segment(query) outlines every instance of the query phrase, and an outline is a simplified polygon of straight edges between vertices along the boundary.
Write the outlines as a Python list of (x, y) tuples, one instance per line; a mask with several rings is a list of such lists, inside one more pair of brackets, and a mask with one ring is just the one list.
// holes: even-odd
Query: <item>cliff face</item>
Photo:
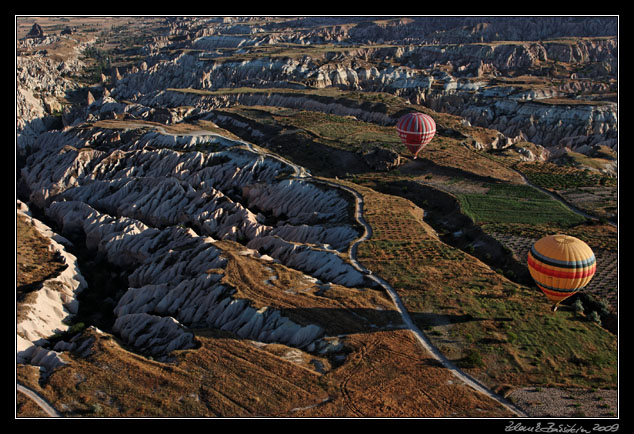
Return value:
[(42, 367), (47, 370), (51, 370), (66, 363), (61, 356), (61, 348), (45, 349), (42, 345), (51, 335), (65, 331), (69, 328), (68, 322), (78, 311), (77, 295), (87, 287), (84, 277), (80, 272), (76, 257), (68, 251), (69, 241), (52, 231), (52, 229), (33, 216), (28, 206), (20, 201), (17, 201), (17, 217), (25, 219), (43, 239), (47, 240), (49, 244), (47, 248), (57, 253), (64, 268), (59, 274), (47, 277), (20, 303), (18, 319), (16, 326), (16, 359), (18, 363), (28, 363)]
[(589, 35), (602, 36), (616, 35), (618, 31), (616, 21), (609, 17), (599, 18), (589, 17), (467, 17), (444, 17), (440, 20), (436, 17), (413, 17), (376, 20), (363, 19), (357, 24), (346, 29), (346, 36), (356, 41), (374, 41), (378, 40), (403, 43), (409, 41), (417, 43), (438, 44), (452, 44), (503, 41), (538, 41), (544, 39), (571, 36), (581, 37)]
[(67, 75), (75, 73), (82, 69), (84, 64), (75, 58), (64, 62), (56, 62), (47, 57), (35, 56), (28, 57), (18, 56), (16, 62), (16, 113), (17, 117), (16, 130), (18, 134), (18, 145), (22, 147), (30, 144), (37, 135), (44, 132), (51, 126), (50, 117), (61, 112), (63, 108), (61, 102), (68, 92), (78, 87), (77, 83), (67, 78)]
[[(335, 87), (352, 90), (389, 92), (415, 103), (461, 116), (473, 124), (496, 129), (512, 140), (528, 140), (547, 147), (571, 146), (582, 150), (602, 143), (616, 149), (616, 103), (594, 100), (617, 92), (618, 58), (617, 21), (610, 17), (418, 17), (374, 19), (363, 17), (307, 17), (284, 20), (263, 17), (256, 21), (246, 18), (185, 17), (165, 19), (163, 30), (140, 49), (145, 59), (140, 65), (121, 68), (122, 77), (115, 74), (112, 95), (117, 101), (140, 99), (156, 110), (165, 108), (151, 101), (151, 96), (170, 88), (187, 88), (209, 90), (242, 87), (265, 88), (322, 88)], [(28, 58), (18, 56), (18, 143), (24, 147), (38, 134), (51, 127), (42, 121), (63, 109), (58, 102), (73, 84), (64, 77), (76, 73), (81, 65), (75, 56), (61, 63), (47, 63), (46, 57), (33, 55)], [(21, 46), (49, 46), (46, 38), (20, 40)], [(530, 76), (538, 80), (515, 84), (515, 77)], [(268, 49), (276, 44), (283, 48), (274, 56), (267, 55)], [(549, 106), (530, 102), (548, 100)], [(312, 49), (323, 44), (329, 44), (326, 48)], [(169, 103), (162, 95), (160, 103)], [(393, 119), (380, 119), (389, 124)], [(366, 114), (367, 119), (377, 116)]]
[(400, 45), (415, 44), (432, 45), (475, 43), (502, 41), (536, 41), (566, 37), (611, 36), (618, 34), (618, 21), (612, 17), (490, 17), (483, 16), (409, 17), (380, 18), (345, 16), (341, 17), (291, 17), (281, 20), (270, 17), (257, 17), (257, 23), (250, 17), (213, 18), (193, 17), (180, 17), (167, 23), (173, 41), (178, 42), (187, 37), (198, 38), (213, 35), (240, 35), (246, 44), (254, 45), (263, 41), (279, 43), (291, 43), (303, 45), (345, 42), (352, 44), (393, 44)]
[[(117, 85), (120, 95), (132, 95), (135, 91), (144, 94), (159, 89), (174, 87), (204, 89), (246, 86), (259, 87), (286, 87), (290, 81), (318, 88), (333, 86), (371, 90), (410, 88), (430, 88), (434, 81), (446, 82), (462, 78), (481, 77), (512, 73), (517, 75), (530, 72), (541, 72), (541, 76), (553, 67), (552, 62), (577, 63), (579, 71), (575, 73), (577, 78), (595, 78), (608, 75), (615, 78), (618, 71), (617, 46), (616, 39), (605, 39), (577, 40), (568, 44), (562, 43), (546, 42), (487, 44), (465, 44), (442, 46), (405, 46), (401, 47), (345, 49), (324, 53), (320, 58), (305, 56), (301, 58), (285, 57), (248, 59), (240, 61), (214, 61), (214, 57), (204, 53), (194, 55), (184, 53), (156, 64), (146, 71), (127, 77)], [(201, 39), (193, 43), (194, 46), (208, 44)], [(247, 44), (243, 39), (233, 45)], [(382, 63), (382, 59), (390, 59), (390, 63)]]
[(586, 146), (604, 145), (617, 150), (617, 105), (613, 103), (597, 105), (573, 104), (551, 104), (547, 102), (521, 100), (509, 98), (490, 101), (475, 97), (454, 95), (452, 96), (435, 96), (428, 99), (429, 107), (435, 110), (455, 114), (466, 119), (473, 125), (495, 129), (512, 138), (517, 137), (546, 147), (569, 146), (574, 148)]

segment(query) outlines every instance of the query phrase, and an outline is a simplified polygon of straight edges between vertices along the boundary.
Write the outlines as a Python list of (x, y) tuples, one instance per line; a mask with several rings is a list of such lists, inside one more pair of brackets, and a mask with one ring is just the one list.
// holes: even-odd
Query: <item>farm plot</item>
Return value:
[(553, 317), (548, 301), (537, 289), (512, 282), (469, 254), (443, 243), (422, 217), (423, 211), (407, 199), (376, 192), (364, 186), (354, 186), (364, 196), (364, 216), (373, 229), (373, 236), (359, 246), (359, 260), (366, 267), (389, 282), (398, 294), (415, 323), (447, 358), (493, 389), (531, 385), (550, 385), (612, 387), (616, 377), (615, 364), (615, 336), (590, 321), (581, 321), (572, 310), (563, 310)]
[(528, 178), (530, 182), (542, 188), (555, 192), (578, 208), (602, 218), (615, 219), (618, 206), (618, 181), (616, 177), (595, 171), (567, 166), (561, 166), (550, 163), (528, 163), (524, 162), (516, 165), (516, 169), (520, 171)]
[(547, 195), (529, 186), (509, 184), (490, 184), (488, 190), (485, 194), (463, 193), (457, 195), (464, 213), (477, 223), (513, 223), (536, 224), (553, 224), (565, 227), (583, 223), (585, 218), (574, 213)]

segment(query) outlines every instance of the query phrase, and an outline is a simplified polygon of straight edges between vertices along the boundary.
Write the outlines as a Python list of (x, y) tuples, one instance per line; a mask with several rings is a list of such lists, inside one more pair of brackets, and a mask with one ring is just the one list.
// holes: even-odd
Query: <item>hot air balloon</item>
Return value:
[(593, 251), (586, 243), (572, 236), (558, 234), (543, 237), (534, 244), (528, 254), (527, 262), (530, 274), (543, 293), (554, 303), (552, 311), (556, 311), (560, 302), (571, 296), (586, 286), (590, 281), (595, 273), (596, 267), (596, 261)]
[(435, 122), (431, 116), (417, 112), (412, 112), (401, 117), (397, 123), (396, 127), (399, 135), (402, 141), (414, 156), (415, 160), (418, 153), (431, 141), (435, 134), (436, 130), (436, 126)]

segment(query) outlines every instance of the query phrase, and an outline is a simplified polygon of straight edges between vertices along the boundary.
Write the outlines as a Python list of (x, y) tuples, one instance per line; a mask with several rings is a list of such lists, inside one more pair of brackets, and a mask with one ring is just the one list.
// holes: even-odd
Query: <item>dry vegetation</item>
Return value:
[(239, 137), (228, 131), (219, 127), (212, 122), (203, 120), (199, 120), (193, 123), (183, 123), (167, 125), (156, 122), (118, 119), (97, 120), (93, 125), (96, 128), (127, 130), (131, 129), (144, 128), (150, 130), (164, 131), (169, 134), (180, 134), (184, 135), (194, 133), (203, 130), (215, 134), (222, 135), (230, 139), (239, 140)]
[(400, 319), (391, 302), (384, 293), (365, 288), (348, 288), (330, 283), (325, 286), (308, 279), (304, 274), (279, 264), (260, 261), (240, 253), (245, 249), (237, 243), (223, 241), (215, 244), (222, 249), (227, 260), (227, 264), (223, 271), (222, 282), (236, 289), (234, 297), (248, 299), (256, 309), (267, 307), (281, 310), (285, 316), (300, 324), (317, 324), (326, 329), (328, 335), (355, 333), (374, 328), (384, 328), (393, 323), (399, 323)]
[(110, 335), (88, 330), (84, 339), (94, 339), (89, 357), (70, 357), (72, 363), (56, 371), (43, 386), (37, 383), (37, 377), (29, 367), (19, 367), (18, 379), (51, 401), (67, 416), (120, 417), (240, 417), (266, 416), (271, 417), (434, 417), (442, 416), (471, 417), (508, 417), (508, 413), (495, 403), (456, 381), (448, 371), (422, 352), (408, 332), (396, 330), (354, 334), (341, 338), (349, 350), (345, 363), (323, 374), (315, 370), (316, 358), (299, 350), (279, 345), (263, 345), (211, 330), (196, 332), (200, 348), (178, 354), (174, 363), (166, 364), (146, 359), (126, 350)]
[(616, 337), (568, 309), (552, 315), (548, 302), (538, 290), (514, 283), (471, 256), (442, 243), (425, 223), (415, 217), (416, 213), (412, 203), (404, 199), (378, 194), (369, 189), (358, 187), (366, 201), (366, 217), (375, 230), (373, 238), (361, 246), (359, 254), (363, 264), (385, 278), (397, 291), (415, 320), (445, 355), (494, 389), (532, 384), (543, 386), (570, 386), (581, 385), (592, 388), (612, 388), (616, 379)]
[[(70, 362), (45, 379), (29, 366), (17, 366), (18, 380), (37, 391), (66, 416), (129, 417), (197, 417), (304, 416), (308, 417), (405, 416), (435, 417), (448, 415), (463, 416), (509, 416), (499, 405), (453, 380), (450, 374), (423, 351), (408, 332), (399, 329), (402, 325), (399, 316), (385, 294), (371, 289), (351, 289), (332, 284), (325, 292), (301, 273), (277, 264), (263, 262), (241, 254), (244, 246), (231, 242), (218, 242), (228, 260), (223, 282), (238, 289), (235, 298), (249, 298), (255, 307), (267, 306), (280, 309), (294, 321), (320, 324), (325, 328), (333, 345), (344, 345), (336, 353), (321, 356), (278, 344), (264, 344), (246, 340), (218, 330), (194, 330), (199, 347), (193, 350), (178, 352), (171, 363), (161, 363), (139, 355), (122, 345), (114, 335), (87, 328), (80, 339), (91, 341), (87, 354), (65, 353), (64, 358)], [(18, 406), (21, 417), (35, 414), (33, 407), (25, 403)], [(27, 253), (35, 247), (33, 243), (22, 242), (19, 251)]]
[[(195, 330), (200, 348), (179, 353), (173, 363), (161, 363), (141, 357), (122, 347), (114, 336), (87, 330), (84, 335), (95, 337), (92, 355), (86, 358), (70, 355), (73, 362), (55, 373), (41, 385), (25, 366), (18, 369), (19, 379), (55, 403), (66, 415), (115, 416), (315, 416), (319, 417), (392, 416), (436, 416), (497, 417), (507, 415), (499, 406), (458, 383), (423, 350), (407, 331), (391, 330), (402, 322), (385, 294), (372, 289), (350, 289), (333, 285), (325, 292), (304, 279), (302, 274), (277, 264), (268, 264), (240, 254), (242, 246), (229, 242), (221, 242), (229, 262), (223, 280), (238, 290), (236, 297), (249, 299), (255, 307), (271, 306), (298, 323), (319, 323), (346, 348), (337, 356), (320, 356), (282, 345), (267, 345), (246, 341), (216, 330)], [(514, 283), (470, 255), (441, 242), (433, 229), (424, 222), (424, 209), (401, 197), (377, 193), (366, 186), (400, 179), (436, 181), (447, 187), (455, 184), (455, 174), (463, 174), (461, 191), (489, 191), (478, 186), (492, 175), (515, 180), (513, 172), (495, 160), (481, 156), (455, 143), (454, 139), (443, 137), (429, 149), (429, 158), (404, 165), (390, 176), (375, 174), (356, 178), (357, 184), (339, 180), (363, 194), (365, 202), (364, 214), (373, 229), (372, 240), (362, 243), (358, 254), (363, 264), (386, 279), (397, 290), (414, 320), (448, 358), (501, 394), (521, 396), (524, 385), (610, 389), (616, 382), (616, 337), (568, 309), (552, 315), (547, 301), (537, 290)], [(120, 121), (100, 121), (99, 128), (139, 127)], [(172, 127), (183, 133), (202, 126), (182, 125)], [(111, 382), (117, 372), (129, 373), (124, 381)], [(597, 239), (605, 233), (595, 226)]]
[(50, 241), (43, 236), (34, 228), (30, 218), (16, 215), (16, 239), (17, 243), (16, 266), (16, 307), (18, 318), (24, 313), (32, 299), (32, 291), (37, 290), (44, 281), (59, 274), (66, 266), (61, 258), (56, 255), (51, 248)]
[[(74, 362), (56, 372), (42, 385), (26, 374), (28, 367), (19, 367), (19, 378), (53, 402), (59, 402), (67, 415), (138, 416), (315, 416), (319, 417), (392, 416), (443, 416), (490, 417), (506, 416), (503, 409), (457, 382), (415, 343), (408, 331), (390, 330), (402, 322), (385, 294), (372, 289), (351, 289), (333, 285), (325, 292), (296, 272), (276, 264), (267, 264), (240, 254), (242, 247), (229, 241), (221, 243), (229, 260), (223, 280), (238, 290), (236, 297), (249, 299), (256, 307), (271, 306), (298, 323), (320, 323), (346, 350), (336, 356), (319, 356), (286, 346), (257, 344), (214, 330), (195, 330), (200, 348), (180, 353), (172, 364), (154, 362), (122, 348), (113, 335), (84, 332), (97, 338), (92, 355), (86, 358), (70, 355)], [(455, 174), (462, 174), (460, 191), (483, 192), (482, 181), (492, 175), (514, 179), (514, 172), (494, 160), (471, 152), (451, 138), (443, 138), (429, 149), (432, 158), (406, 164), (389, 176), (378, 174), (355, 178), (356, 182), (338, 181), (364, 194), (364, 214), (373, 229), (372, 240), (362, 243), (358, 255), (363, 264), (387, 280), (397, 290), (414, 320), (449, 359), (502, 395), (523, 397), (524, 386), (611, 389), (616, 381), (616, 337), (571, 310), (562, 310), (553, 316), (545, 299), (536, 289), (514, 283), (470, 255), (440, 241), (433, 228), (424, 222), (424, 210), (407, 199), (366, 188), (379, 183), (402, 179), (440, 182), (440, 187), (455, 187)], [(112, 373), (130, 372), (129, 380), (111, 384)], [(103, 121), (99, 127), (132, 127), (124, 122)], [(180, 125), (177, 131), (186, 132), (201, 126)], [(492, 226), (506, 234), (514, 230), (499, 224)], [(606, 232), (593, 226), (598, 240)]]
[[(522, 184), (518, 170), (537, 183), (608, 218), (614, 211), (616, 201), (614, 180), (582, 178), (584, 185), (565, 184), (588, 174), (577, 169), (539, 164), (517, 164), (516, 154), (474, 152), (468, 145), (470, 138), (488, 145), (496, 136), (491, 130), (464, 126), (456, 116), (435, 114), (442, 130), (417, 161), (412, 161), (389, 127), (336, 116), (270, 107), (236, 107), (225, 110), (254, 124), (272, 126), (290, 134), (269, 143), (271, 150), (307, 167), (313, 173), (327, 172), (348, 179), (338, 181), (362, 193), (365, 203), (364, 214), (373, 231), (372, 239), (361, 244), (358, 259), (368, 268), (388, 281), (397, 291), (416, 323), (448, 358), (495, 391), (543, 416), (542, 402), (572, 401), (573, 392), (561, 395), (562, 388), (614, 392), (617, 384), (617, 337), (568, 307), (552, 314), (548, 301), (535, 287), (517, 283), (475, 257), (442, 241), (425, 217), (426, 197), (415, 197), (400, 185), (401, 181), (422, 183), (458, 198), (468, 195), (486, 197), (491, 183)], [(169, 364), (135, 354), (110, 333), (87, 327), (80, 339), (91, 341), (89, 354), (64, 353), (69, 363), (44, 379), (33, 366), (18, 365), (16, 378), (53, 403), (65, 416), (130, 417), (468, 417), (509, 417), (509, 413), (496, 403), (461, 384), (417, 344), (384, 292), (368, 288), (351, 289), (332, 284), (325, 292), (300, 273), (275, 263), (266, 263), (241, 254), (243, 247), (232, 242), (220, 242), (228, 260), (222, 281), (238, 290), (235, 297), (249, 299), (253, 306), (280, 309), (284, 315), (301, 324), (314, 323), (323, 327), (339, 350), (331, 354), (314, 354), (284, 345), (253, 342), (218, 330), (193, 330), (199, 347), (176, 353)], [(587, 241), (598, 252), (597, 292), (616, 304), (617, 229), (605, 224), (562, 225), (496, 221), (480, 221), (481, 228), (503, 242), (519, 258), (538, 237), (560, 228)], [(44, 279), (59, 272), (59, 264), (26, 220), (17, 219), (17, 294), (25, 296)], [(357, 153), (376, 145), (398, 150), (404, 163), (392, 173), (359, 173), (346, 177), (345, 163), (359, 161)], [(311, 95), (388, 105), (392, 115), (405, 107), (399, 99), (381, 94), (368, 95), (331, 89), (310, 91)], [(165, 125), (145, 122), (144, 126), (183, 134), (202, 129), (234, 137), (243, 137), (242, 131), (231, 132), (206, 120), (190, 124)], [(125, 24), (129, 18), (83, 17), (78, 24), (95, 36), (103, 29)], [(18, 22), (17, 37), (22, 37), (36, 20), (48, 32), (61, 30), (67, 23), (58, 18), (34, 17)], [(613, 416), (616, 396), (611, 392), (592, 408), (583, 408), (586, 416)], [(16, 413), (21, 417), (38, 417), (43, 414), (19, 393)], [(140, 123), (124, 120), (102, 120), (94, 128), (138, 128)], [(324, 155), (324, 150), (337, 151), (337, 162), (300, 154)], [(530, 76), (507, 81), (528, 86)], [(185, 89), (171, 90), (206, 95), (213, 93)], [(562, 416), (581, 415), (575, 406)], [(289, 47), (273, 56), (292, 53), (295, 47)], [(401, 191), (393, 194), (378, 193), (396, 187)], [(218, 92), (256, 92), (252, 88)], [(545, 173), (559, 178), (545, 179)]]

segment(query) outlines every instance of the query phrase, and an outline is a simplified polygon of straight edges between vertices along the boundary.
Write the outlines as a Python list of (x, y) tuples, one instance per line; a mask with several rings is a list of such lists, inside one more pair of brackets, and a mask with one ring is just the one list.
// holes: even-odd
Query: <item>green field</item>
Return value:
[[(465, 253), (442, 242), (426, 229), (428, 225), (418, 217), (408, 200), (392, 195), (384, 195), (363, 186), (356, 186), (364, 194), (365, 217), (373, 229), (373, 237), (359, 246), (359, 260), (376, 274), (385, 277), (399, 295), (415, 323), (449, 359), (492, 388), (508, 385), (518, 385), (610, 388), (616, 382), (617, 364), (616, 337), (584, 315), (569, 308), (562, 308), (555, 315), (550, 309), (550, 303), (536, 287), (515, 283)], [(556, 203), (539, 191), (523, 185), (494, 184), (489, 191), (500, 213), (505, 198), (509, 209), (527, 219), (542, 202)], [(513, 200), (533, 204), (521, 213)], [(569, 212), (560, 210), (560, 215), (572, 219)], [(487, 194), (471, 195), (476, 198), (487, 199)], [(551, 218), (558, 218), (554, 212)]]
[(464, 213), (477, 223), (501, 223), (554, 224), (566, 227), (583, 223), (587, 219), (572, 212), (562, 204), (539, 190), (526, 185), (498, 184), (490, 184), (488, 192), (484, 194), (462, 193), (457, 195)]

